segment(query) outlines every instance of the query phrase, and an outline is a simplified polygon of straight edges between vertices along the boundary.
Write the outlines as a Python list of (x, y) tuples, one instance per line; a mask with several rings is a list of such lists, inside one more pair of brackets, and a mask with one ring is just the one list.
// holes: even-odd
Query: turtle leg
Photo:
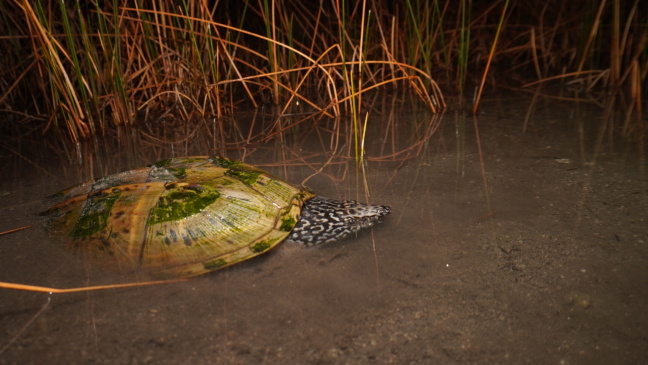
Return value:
[(370, 227), (380, 222), (383, 217), (390, 213), (391, 209), (387, 206), (365, 204), (354, 201), (339, 201), (323, 197), (317, 196), (304, 203), (299, 220), (287, 240), (307, 246), (336, 241), (358, 232), (362, 228)]

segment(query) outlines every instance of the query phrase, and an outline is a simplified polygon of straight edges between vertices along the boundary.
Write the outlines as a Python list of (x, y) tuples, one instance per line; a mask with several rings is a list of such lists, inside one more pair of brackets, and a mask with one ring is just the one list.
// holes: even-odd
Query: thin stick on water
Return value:
[(33, 227), (31, 226), (26, 226), (18, 228), (17, 228), (1, 232), (0, 231), (0, 236), (11, 233), (23, 230), (29, 228)]
[(21, 335), (31, 324), (34, 320), (40, 316), (48, 306), (51, 300), (51, 297), (47, 297), (47, 301), (39, 311), (18, 331), (5, 346), (0, 349), (0, 354), (4, 353)]
[(0, 288), (28, 291), (50, 293), (61, 293), (84, 292), (89, 291), (111, 289), (143, 286), (164, 284), (180, 282), (191, 280), (188, 278), (179, 278), (181, 279), (176, 279), (142, 282), (118, 284), (114, 284), (94, 286), (71, 288), (64, 289), (29, 285), (4, 282), (0, 282)]

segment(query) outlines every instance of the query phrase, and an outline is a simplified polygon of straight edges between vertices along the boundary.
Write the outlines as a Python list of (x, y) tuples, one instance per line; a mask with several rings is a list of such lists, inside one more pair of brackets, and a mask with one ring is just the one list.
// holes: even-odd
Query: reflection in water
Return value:
[[(379, 202), (393, 207), (390, 219), (353, 239), (297, 251), (287, 244), (259, 258), (186, 282), (157, 286), (52, 296), (50, 305), (0, 356), (1, 363), (39, 363), (46, 357), (56, 363), (102, 362), (119, 363), (151, 362), (162, 363), (212, 362), (233, 363), (364, 363), (519, 363), (543, 357), (548, 362), (643, 362), (647, 323), (648, 286), (645, 209), (648, 205), (645, 179), (633, 154), (616, 153), (633, 149), (616, 140), (599, 137), (598, 112), (553, 102), (525, 119), (527, 103), (505, 100), (474, 117), (455, 113), (434, 119), (422, 112), (372, 114), (365, 143), (367, 162), (359, 166), (354, 162), (355, 141), (339, 122), (283, 132), (283, 136), (259, 145), (225, 151), (219, 142), (224, 134), (195, 133), (189, 138), (148, 146), (154, 137), (133, 137), (133, 143), (94, 154), (94, 147), (81, 147), (83, 165), (71, 167), (66, 157), (33, 158), (39, 169), (14, 159), (5, 165), (18, 171), (3, 174), (0, 230), (42, 222), (34, 214), (49, 205), (40, 198), (73, 183), (177, 155), (217, 153), (244, 160), (329, 197)], [(3, 281), (63, 287), (91, 285), (139, 280), (100, 270), (61, 249), (39, 228), (1, 237), (0, 273)], [(0, 290), (0, 347), (8, 343), (45, 303), (46, 294)], [(339, 139), (330, 131), (336, 128), (343, 130)]]

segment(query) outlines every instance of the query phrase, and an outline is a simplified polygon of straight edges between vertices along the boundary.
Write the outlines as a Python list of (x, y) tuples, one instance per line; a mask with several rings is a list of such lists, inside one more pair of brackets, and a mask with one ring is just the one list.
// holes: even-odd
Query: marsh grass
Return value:
[[(482, 94), (498, 88), (517, 87), (530, 90), (537, 85), (576, 87), (599, 103), (621, 93), (627, 114), (620, 127), (625, 135), (635, 135), (643, 145), (645, 125), (641, 100), (648, 70), (648, 33), (646, 5), (638, 0), (590, 0), (577, 4), (561, 1), (523, 3), (500, 0), (486, 4), (470, 1), (407, 0), (398, 4), (382, 1), (322, 1), (316, 8), (295, 0), (276, 0), (225, 2), (155, 0), (148, 2), (115, 0), (104, 2), (65, 2), (61, 0), (10, 0), (0, 3), (2, 62), (0, 107), (6, 114), (0, 127), (7, 131), (17, 122), (33, 126), (72, 143), (109, 132), (122, 125), (135, 125), (144, 130), (171, 120), (204, 123), (215, 120), (214, 140), (231, 141), (267, 140), (303, 123), (316, 123), (323, 118), (350, 116), (355, 158), (361, 161), (364, 130), (371, 121), (372, 107), (366, 95), (411, 90), (434, 114), (446, 109), (444, 93), (472, 96), (471, 109), (476, 113)], [(275, 119), (272, 128), (262, 130), (258, 136), (251, 135), (253, 129), (233, 133), (235, 121), (226, 117), (249, 107), (271, 112)], [(298, 112), (303, 118), (283, 118)]]

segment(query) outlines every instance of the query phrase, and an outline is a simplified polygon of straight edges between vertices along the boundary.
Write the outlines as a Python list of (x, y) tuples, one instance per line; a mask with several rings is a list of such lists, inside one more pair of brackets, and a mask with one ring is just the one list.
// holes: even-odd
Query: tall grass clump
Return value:
[[(3, 131), (23, 122), (76, 141), (107, 132), (121, 125), (145, 125), (150, 129), (168, 119), (187, 122), (215, 118), (224, 137), (235, 124), (224, 117), (244, 108), (271, 105), (276, 117), (287, 115), (298, 102), (305, 118), (286, 122), (278, 117), (276, 132), (322, 116), (351, 115), (357, 156), (360, 152), (360, 139), (372, 102), (365, 96), (381, 92), (413, 91), (433, 113), (445, 109), (444, 93), (468, 97), (475, 112), (481, 95), (496, 89), (541, 85), (577, 87), (597, 100), (613, 93), (627, 96), (632, 120), (642, 121), (642, 102), (648, 69), (648, 5), (640, 0), (611, 0), (511, 2), (504, 0), (489, 2), (439, 0), (371, 1), (326, 0), (312, 4), (298, 0), (224, 1), (123, 1), (6, 0), (0, 3), (0, 59), (6, 67), (1, 71), (0, 111), (5, 115), (0, 125)], [(628, 132), (643, 130), (637, 121), (624, 127)], [(268, 138), (266, 129), (256, 140)]]

